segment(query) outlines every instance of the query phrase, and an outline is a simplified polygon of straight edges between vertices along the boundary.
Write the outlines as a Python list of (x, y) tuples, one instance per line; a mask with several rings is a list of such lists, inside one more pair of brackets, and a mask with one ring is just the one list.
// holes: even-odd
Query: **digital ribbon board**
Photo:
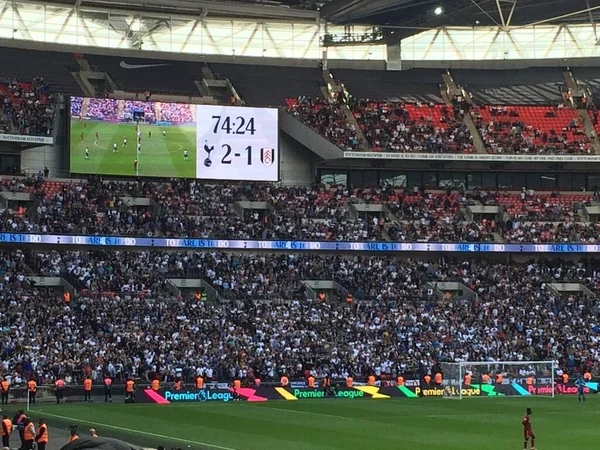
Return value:
[(174, 248), (196, 250), (257, 250), (304, 251), (381, 252), (445, 252), (468, 253), (600, 253), (600, 244), (581, 244), (573, 243), (551, 244), (458, 243), (356, 242), (267, 240), (227, 240), (184, 238), (160, 238), (138, 237), (96, 236), (37, 234), (0, 233), (0, 243), (11, 244), (37, 245), (41, 244), (50, 245), (99, 246), (114, 247), (139, 247)]

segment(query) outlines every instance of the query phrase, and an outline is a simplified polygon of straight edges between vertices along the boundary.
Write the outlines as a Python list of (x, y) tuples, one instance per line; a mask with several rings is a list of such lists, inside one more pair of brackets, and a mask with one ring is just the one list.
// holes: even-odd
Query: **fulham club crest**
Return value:
[(262, 163), (267, 167), (271, 166), (274, 162), (275, 154), (274, 155), (274, 150), (270, 148), (262, 148), (260, 154), (260, 158)]

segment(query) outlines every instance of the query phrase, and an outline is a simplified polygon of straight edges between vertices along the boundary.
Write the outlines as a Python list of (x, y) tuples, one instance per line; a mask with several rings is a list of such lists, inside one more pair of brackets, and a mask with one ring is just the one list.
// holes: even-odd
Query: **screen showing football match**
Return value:
[(71, 127), (70, 134), (70, 165), (72, 173), (150, 177), (196, 178), (218, 180), (276, 181), (279, 175), (278, 109), (204, 105), (126, 100), (71, 97), (70, 110)]

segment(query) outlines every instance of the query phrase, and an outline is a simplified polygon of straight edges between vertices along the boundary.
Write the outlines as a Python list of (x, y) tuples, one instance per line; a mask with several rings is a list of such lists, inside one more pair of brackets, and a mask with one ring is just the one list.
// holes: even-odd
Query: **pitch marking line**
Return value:
[(149, 432), (145, 432), (133, 429), (111, 425), (99, 422), (88, 421), (46, 412), (30, 410), (44, 416), (56, 417), (57, 418), (76, 422), (85, 423), (99, 427), (103, 427), (134, 434), (145, 435), (167, 440), (176, 441), (195, 444), (199, 446), (207, 447), (219, 450), (238, 450), (231, 447), (226, 447), (208, 443), (173, 437)]

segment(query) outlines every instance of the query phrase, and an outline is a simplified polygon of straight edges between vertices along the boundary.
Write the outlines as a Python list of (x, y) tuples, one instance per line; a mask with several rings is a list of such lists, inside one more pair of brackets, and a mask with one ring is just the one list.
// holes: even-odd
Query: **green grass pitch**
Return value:
[(600, 397), (589, 395), (586, 404), (578, 404), (576, 396), (554, 398), (508, 398), (451, 400), (447, 399), (385, 400), (328, 400), (274, 401), (262, 403), (206, 403), (158, 405), (152, 404), (81, 404), (36, 406), (33, 417), (45, 417), (50, 426), (68, 426), (71, 422), (79, 425), (81, 433), (89, 427), (95, 427), (101, 435), (120, 438), (139, 445), (224, 450), (308, 450), (321, 449), (370, 450), (458, 450), (473, 449), (496, 450), (523, 449), (522, 419), (527, 407), (533, 408), (532, 421), (537, 450), (562, 450), (597, 448), (599, 435)]
[[(71, 121), (71, 132), (70, 169), (72, 173), (133, 176), (137, 175), (133, 163), (136, 158), (137, 148), (137, 136), (134, 124), (115, 123), (95, 121), (80, 121), (75, 119)], [(150, 177), (165, 177), (196, 178), (196, 129), (194, 125), (176, 126), (162, 126), (141, 124), (142, 139), (138, 165), (139, 176)], [(189, 160), (184, 159), (184, 149), (189, 151)], [(89, 149), (89, 159), (85, 160), (85, 148)], [(113, 143), (118, 144), (118, 152), (113, 152)], [(127, 147), (123, 146), (124, 136), (128, 139)], [(85, 138), (81, 142), (81, 132)], [(163, 138), (163, 130), (167, 135)]]

